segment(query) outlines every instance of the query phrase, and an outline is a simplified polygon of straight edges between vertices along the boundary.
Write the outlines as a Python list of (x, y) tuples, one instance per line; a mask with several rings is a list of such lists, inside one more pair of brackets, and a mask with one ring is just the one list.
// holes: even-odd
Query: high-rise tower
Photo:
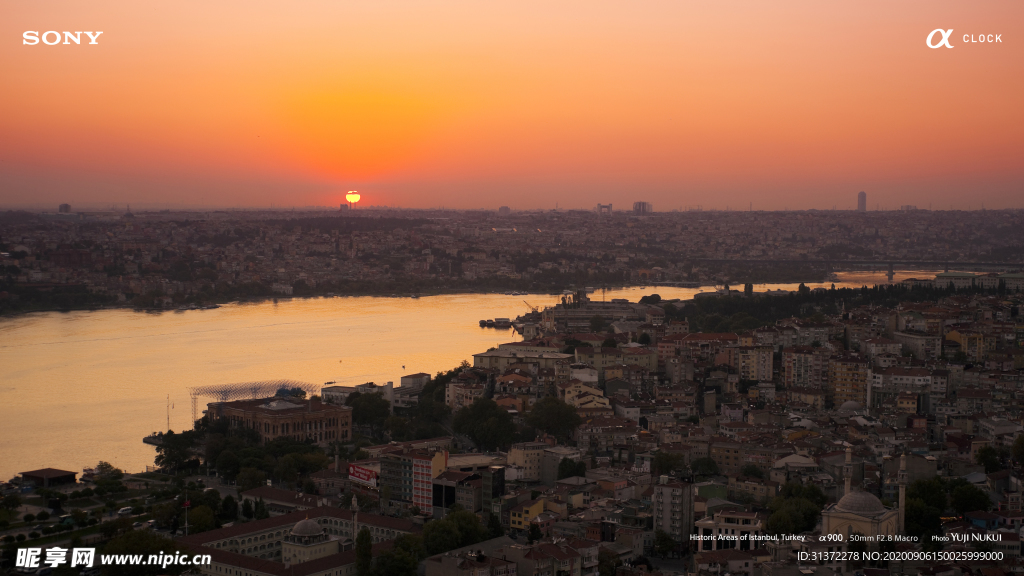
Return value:
[(858, 197), (857, 212), (866, 212), (867, 207), (866, 192), (862, 191), (858, 193)]

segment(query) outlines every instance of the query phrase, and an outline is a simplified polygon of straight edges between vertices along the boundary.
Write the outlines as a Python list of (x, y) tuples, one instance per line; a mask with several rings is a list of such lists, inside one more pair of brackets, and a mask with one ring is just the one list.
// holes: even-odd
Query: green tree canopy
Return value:
[(817, 486), (811, 485), (805, 486), (795, 482), (791, 482), (784, 485), (778, 496), (769, 501), (768, 508), (771, 514), (766, 525), (766, 532), (775, 535), (788, 533), (793, 534), (813, 530), (816, 525), (822, 509), (827, 499), (825, 495)]
[(543, 535), (541, 531), (539, 526), (535, 523), (531, 522), (529, 525), (528, 534), (528, 542), (531, 544), (542, 539)]
[(526, 417), (526, 424), (555, 436), (562, 443), (567, 442), (571, 434), (581, 424), (581, 419), (575, 408), (553, 396), (548, 396), (535, 403)]
[(1002, 467), (1000, 461), (998, 452), (994, 446), (986, 445), (977, 450), (976, 455), (976, 462), (984, 467), (986, 474), (990, 474), (994, 472), (999, 471)]
[(910, 484), (907, 488), (907, 499), (920, 499), (924, 505), (929, 506), (937, 510), (941, 513), (945, 511), (948, 505), (948, 500), (946, 492), (947, 489), (941, 478), (935, 477), (931, 478), (918, 480)]
[(363, 527), (357, 535), (355, 548), (356, 550), (356, 571), (358, 576), (369, 576), (372, 566), (373, 559), (372, 548), (372, 537), (368, 528)]
[(673, 453), (662, 451), (658, 451), (654, 456), (652, 461), (653, 473), (658, 475), (669, 474), (684, 467), (684, 458), (682, 454)]
[(188, 522), (188, 530), (189, 534), (193, 534), (208, 531), (217, 527), (217, 522), (215, 513), (209, 506), (203, 504), (190, 509), (187, 514)]
[(654, 548), (655, 551), (664, 558), (664, 557), (673, 552), (676, 548), (677, 544), (674, 538), (668, 533), (658, 528), (655, 533)]
[(585, 476), (586, 472), (586, 464), (585, 462), (563, 457), (559, 464), (557, 478), (559, 480), (570, 477), (577, 476)]
[(160, 467), (177, 471), (193, 458), (192, 451), (197, 445), (197, 435), (195, 431), (186, 431), (179, 434), (169, 430), (161, 437), (161, 442), (156, 448), (155, 464)]
[(744, 476), (762, 479), (764, 478), (764, 473), (762, 469), (757, 466), (753, 464), (747, 464), (741, 469), (740, 474)]
[(692, 473), (696, 476), (714, 476), (720, 473), (717, 463), (709, 457), (704, 457), (693, 460), (690, 465)]
[(385, 421), (390, 417), (390, 403), (379, 393), (370, 393), (364, 394), (354, 393), (346, 399), (346, 404), (352, 407), (353, 411), (352, 415), (353, 421), (357, 424), (370, 427), (375, 436), (383, 429)]
[(511, 444), (515, 431), (511, 415), (492, 400), (488, 399), (478, 399), (471, 406), (460, 409), (455, 415), (453, 422), (453, 426), (456, 432), (467, 435), (481, 448), (487, 450), (506, 448)]
[(951, 504), (957, 514), (962, 515), (967, 512), (979, 510), (986, 511), (990, 510), (992, 506), (991, 502), (987, 494), (982, 490), (970, 484), (963, 484), (952, 490), (951, 497)]
[(239, 493), (261, 486), (266, 485), (266, 475), (261, 471), (256, 468), (242, 468), (236, 477), (236, 482)]

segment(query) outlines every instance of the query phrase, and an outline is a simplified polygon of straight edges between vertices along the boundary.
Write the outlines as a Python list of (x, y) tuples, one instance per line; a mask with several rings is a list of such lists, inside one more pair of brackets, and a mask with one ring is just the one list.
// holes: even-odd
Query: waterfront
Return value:
[[(403, 374), (446, 370), (499, 343), (517, 339), (513, 332), (478, 327), (479, 319), (517, 316), (528, 311), (523, 301), (542, 308), (559, 300), (553, 295), (460, 294), (418, 298), (350, 297), (300, 299), (226, 305), (214, 310), (151, 313), (122, 310), (35, 313), (0, 319), (0, 479), (6, 480), (21, 471), (49, 467), (80, 471), (102, 459), (135, 472), (152, 463), (153, 449), (140, 441), (149, 433), (166, 428), (168, 394), (174, 406), (170, 413), (171, 429), (190, 428), (189, 386), (276, 379), (355, 384), (370, 381), (398, 381)], [(699, 289), (650, 287), (595, 292), (593, 299), (627, 298), (634, 301), (646, 294), (657, 293), (664, 298), (691, 298)], [(857, 287), (885, 281), (884, 273), (842, 273), (836, 287)], [(757, 285), (755, 290), (796, 290), (797, 284)], [(930, 278), (933, 272), (897, 273), (896, 281), (913, 275)], [(831, 283), (807, 284), (811, 287), (828, 287)]]

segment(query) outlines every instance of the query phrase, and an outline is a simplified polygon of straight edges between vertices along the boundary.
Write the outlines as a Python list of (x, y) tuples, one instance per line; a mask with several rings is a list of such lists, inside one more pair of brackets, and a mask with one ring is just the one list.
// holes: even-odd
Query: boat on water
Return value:
[(485, 323), (487, 327), (494, 327), (495, 325), (495, 321), (492, 319), (488, 319)]
[(497, 328), (508, 329), (512, 324), (510, 318), (494, 318), (494, 327)]
[(479, 326), (482, 327), (486, 327), (487, 325), (487, 320), (480, 320), (479, 322)]

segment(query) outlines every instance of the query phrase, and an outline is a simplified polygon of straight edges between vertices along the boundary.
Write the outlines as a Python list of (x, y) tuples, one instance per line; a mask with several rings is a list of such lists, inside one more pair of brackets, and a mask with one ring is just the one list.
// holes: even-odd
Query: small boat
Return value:
[(511, 295), (514, 294), (510, 291), (507, 291), (506, 290), (505, 295)]
[(488, 319), (485, 323), (487, 327), (494, 327), (495, 325), (495, 321), (492, 319)]
[(494, 321), (494, 327), (504, 329), (510, 328), (512, 324), (509, 318), (495, 318)]
[(480, 320), (479, 322), (479, 326), (482, 327), (486, 327), (487, 325), (487, 320)]

